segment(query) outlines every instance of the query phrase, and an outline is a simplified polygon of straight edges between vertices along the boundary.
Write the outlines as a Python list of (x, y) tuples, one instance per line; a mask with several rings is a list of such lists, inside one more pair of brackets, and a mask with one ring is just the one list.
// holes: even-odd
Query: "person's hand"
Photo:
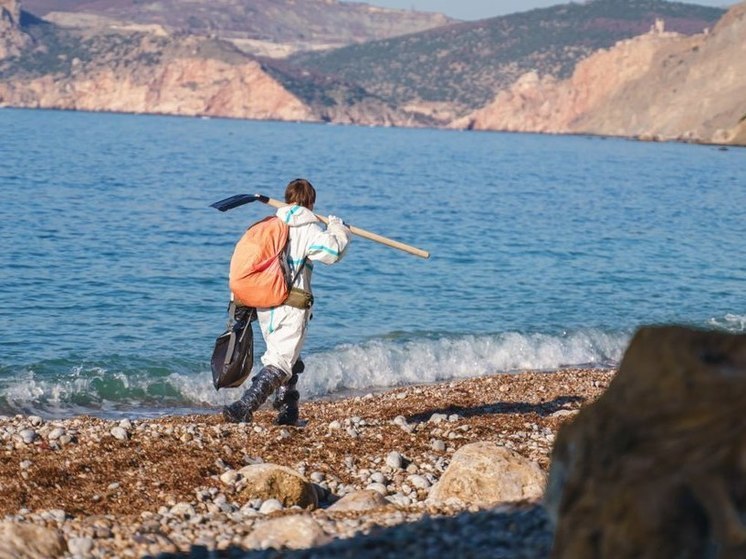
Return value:
[(342, 219), (338, 217), (333, 215), (329, 215), (327, 219), (328, 219), (328, 224), (330, 225), (334, 224), (335, 225), (344, 226), (343, 220)]

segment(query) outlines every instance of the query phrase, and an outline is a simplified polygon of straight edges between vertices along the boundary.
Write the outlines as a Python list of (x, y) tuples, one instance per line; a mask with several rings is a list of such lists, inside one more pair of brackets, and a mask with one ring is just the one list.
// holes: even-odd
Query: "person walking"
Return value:
[(257, 317), (261, 332), (266, 344), (266, 351), (261, 359), (263, 367), (253, 378), (250, 386), (238, 400), (223, 408), (223, 415), (226, 421), (237, 423), (251, 421), (253, 413), (275, 392), (275, 399), (273, 405), (278, 412), (277, 423), (287, 425), (297, 424), (299, 413), (298, 407), (299, 395), (296, 385), (304, 367), (300, 354), (305, 341), (312, 303), (311, 277), (314, 263), (334, 264), (342, 258), (351, 239), (351, 232), (339, 217), (329, 215), (326, 230), (312, 211), (316, 198), (316, 191), (308, 180), (300, 178), (290, 182), (285, 189), (285, 201), (287, 205), (277, 210), (275, 215), (289, 226), (287, 261), (295, 295), (300, 294), (304, 304), (295, 303), (293, 293), (286, 303), (272, 308), (257, 308)]

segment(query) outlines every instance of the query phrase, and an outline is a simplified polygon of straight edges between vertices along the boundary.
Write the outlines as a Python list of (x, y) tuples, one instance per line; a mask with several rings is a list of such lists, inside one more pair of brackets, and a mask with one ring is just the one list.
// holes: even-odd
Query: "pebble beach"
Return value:
[[(107, 420), (86, 416), (60, 420), (29, 416), (0, 417), (0, 514), (2, 530), (21, 540), (33, 540), (37, 528), (58, 535), (60, 557), (431, 557), (437, 554), (464, 557), (546, 558), (551, 549), (551, 527), (539, 501), (514, 502), (484, 509), (467, 503), (434, 502), (427, 497), (461, 446), (486, 440), (511, 449), (548, 471), (553, 443), (558, 427), (604, 391), (615, 371), (571, 369), (554, 372), (532, 372), (494, 375), (451, 382), (405, 387), (343, 399), (301, 401), (301, 427), (274, 426), (274, 412), (266, 407), (255, 414), (253, 424), (225, 424), (218, 410), (211, 414), (140, 419)], [(256, 464), (275, 464), (292, 469), (311, 483), (319, 505), (314, 510), (283, 506), (277, 499), (243, 499), (241, 468)], [(335, 501), (360, 491), (378, 497), (373, 506), (335, 511)], [(294, 533), (293, 549), (282, 549), (274, 536), (284, 528)]]

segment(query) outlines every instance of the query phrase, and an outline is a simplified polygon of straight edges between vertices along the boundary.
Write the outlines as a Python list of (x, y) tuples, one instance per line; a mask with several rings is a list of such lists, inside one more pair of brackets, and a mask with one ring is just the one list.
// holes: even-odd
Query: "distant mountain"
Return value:
[(160, 25), (104, 25), (99, 28), (72, 28), (53, 24), (22, 11), (17, 0), (0, 0), (0, 106), (203, 116), (216, 116), (240, 118), (401, 125), (414, 122), (409, 115), (356, 86), (325, 76), (306, 75), (295, 78), (295, 89), (306, 92), (312, 102), (303, 101), (272, 77), (256, 57), (246, 54), (231, 43), (220, 39), (182, 33), (170, 33)]
[[(284, 59), (254, 56), (213, 34), (191, 33), (158, 23), (158, 19), (114, 20), (88, 13), (78, 22), (49, 22), (22, 10), (18, 0), (0, 0), (0, 106), (325, 122), (388, 126), (446, 126), (478, 129), (601, 134), (722, 143), (746, 143), (746, 108), (743, 104), (746, 70), (744, 2), (721, 18), (722, 10), (655, 0), (604, 0), (555, 7), (465, 24), (455, 24), (398, 38)], [(158, 11), (171, 0), (124, 0), (115, 9), (124, 9), (137, 1)], [(89, 6), (114, 10), (113, 0), (90, 0)], [(711, 27), (712, 31), (689, 36), (670, 31), (690, 32)], [(334, 11), (340, 6), (333, 0), (324, 0)], [(59, 0), (66, 6), (80, 0)]]
[(662, 17), (668, 30), (691, 34), (712, 26), (723, 15), (724, 10), (661, 0), (595, 0), (590, 2), (566, 4), (473, 22), (457, 24), (396, 38), (366, 43), (328, 51), (303, 53), (291, 57), (288, 61), (300, 68), (334, 76), (349, 83), (353, 83), (397, 106), (406, 106), (438, 118), (438, 111), (447, 118), (481, 107), (493, 99), (495, 92), (509, 85), (524, 73), (531, 70), (561, 78), (569, 76), (578, 61), (600, 48), (610, 47), (617, 41), (646, 32)]
[(62, 25), (88, 28), (113, 24), (161, 25), (165, 30), (229, 40), (247, 52), (255, 54), (282, 55), (298, 50), (339, 47), (350, 44), (392, 37), (442, 26), (456, 21), (441, 14), (380, 8), (357, 2), (340, 2), (336, 0), (49, 0), (23, 0), (24, 9), (37, 16)]

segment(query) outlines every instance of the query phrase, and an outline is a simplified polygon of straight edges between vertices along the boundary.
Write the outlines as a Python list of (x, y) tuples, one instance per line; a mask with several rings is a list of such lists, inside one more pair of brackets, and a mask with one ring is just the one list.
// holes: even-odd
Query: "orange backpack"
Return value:
[(279, 306), (285, 302), (290, 291), (289, 272), (284, 256), (289, 234), (289, 226), (276, 216), (269, 216), (249, 227), (235, 247), (230, 264), (229, 285), (237, 305), (242, 306), (264, 308)]

